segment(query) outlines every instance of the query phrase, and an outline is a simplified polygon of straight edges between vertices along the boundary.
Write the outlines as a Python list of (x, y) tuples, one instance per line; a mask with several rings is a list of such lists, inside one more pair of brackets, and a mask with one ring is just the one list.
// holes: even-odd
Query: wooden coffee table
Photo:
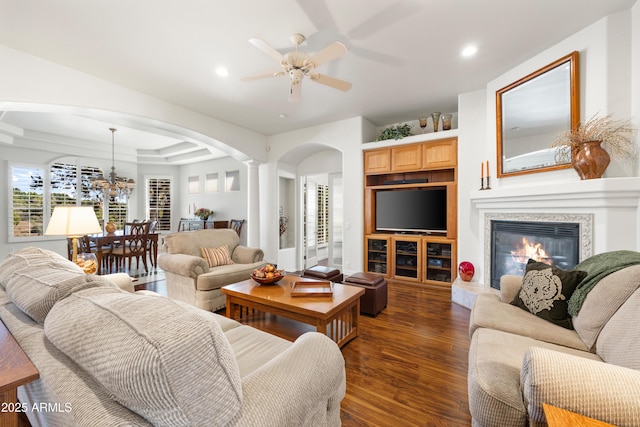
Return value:
[(312, 281), (314, 280), (291, 275), (285, 275), (281, 281), (271, 285), (262, 285), (251, 279), (227, 286), (221, 288), (222, 293), (226, 295), (226, 316), (244, 323), (251, 323), (259, 313), (268, 313), (313, 326), (319, 332), (328, 336), (341, 347), (358, 335), (358, 327), (360, 311), (360, 297), (365, 293), (363, 288), (334, 283), (332, 296), (297, 297), (291, 296), (291, 284), (300, 281)]

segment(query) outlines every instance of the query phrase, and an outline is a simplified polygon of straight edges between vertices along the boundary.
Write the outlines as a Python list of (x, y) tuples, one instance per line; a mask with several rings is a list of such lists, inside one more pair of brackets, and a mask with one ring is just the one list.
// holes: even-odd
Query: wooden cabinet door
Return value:
[(411, 145), (396, 147), (392, 148), (392, 171), (419, 171), (422, 167), (422, 145), (418, 144)]
[(366, 174), (377, 173), (385, 173), (391, 171), (391, 149), (387, 148), (387, 149), (364, 151), (364, 170)]
[(423, 167), (429, 169), (455, 167), (457, 163), (457, 146), (456, 139), (448, 139), (436, 142), (424, 144), (423, 151)]

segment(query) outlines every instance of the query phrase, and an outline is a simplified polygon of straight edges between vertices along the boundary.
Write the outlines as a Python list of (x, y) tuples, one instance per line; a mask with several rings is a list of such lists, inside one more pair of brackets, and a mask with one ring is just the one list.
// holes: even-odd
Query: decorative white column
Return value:
[(260, 208), (259, 197), (260, 193), (259, 178), (259, 166), (261, 162), (251, 160), (244, 163), (248, 166), (248, 205), (247, 220), (247, 246), (252, 247), (261, 247), (260, 242)]

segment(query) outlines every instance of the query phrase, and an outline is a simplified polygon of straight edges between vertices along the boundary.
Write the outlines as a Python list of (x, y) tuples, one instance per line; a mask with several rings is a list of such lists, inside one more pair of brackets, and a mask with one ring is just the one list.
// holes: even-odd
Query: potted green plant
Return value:
[(561, 133), (552, 146), (556, 151), (556, 160), (560, 163), (571, 163), (582, 179), (600, 178), (609, 164), (611, 156), (623, 158), (634, 158), (636, 151), (633, 135), (635, 128), (629, 119), (614, 120), (610, 114), (605, 116), (594, 115), (584, 123), (580, 123), (575, 129)]
[(401, 139), (404, 137), (412, 135), (411, 132), (411, 125), (405, 123), (400, 125), (392, 126), (384, 129), (381, 133), (376, 139), (376, 141), (379, 141), (393, 139)]

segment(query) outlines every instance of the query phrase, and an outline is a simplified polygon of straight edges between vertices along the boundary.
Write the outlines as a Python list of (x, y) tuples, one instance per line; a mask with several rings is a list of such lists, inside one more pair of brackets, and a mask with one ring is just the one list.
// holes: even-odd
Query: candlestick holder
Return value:
[(484, 179), (485, 178), (481, 177), (481, 186), (479, 190), (485, 190), (484, 183)]
[(490, 184), (490, 178), (488, 175), (486, 178), (486, 185), (484, 189), (486, 190), (490, 190), (491, 189)]

